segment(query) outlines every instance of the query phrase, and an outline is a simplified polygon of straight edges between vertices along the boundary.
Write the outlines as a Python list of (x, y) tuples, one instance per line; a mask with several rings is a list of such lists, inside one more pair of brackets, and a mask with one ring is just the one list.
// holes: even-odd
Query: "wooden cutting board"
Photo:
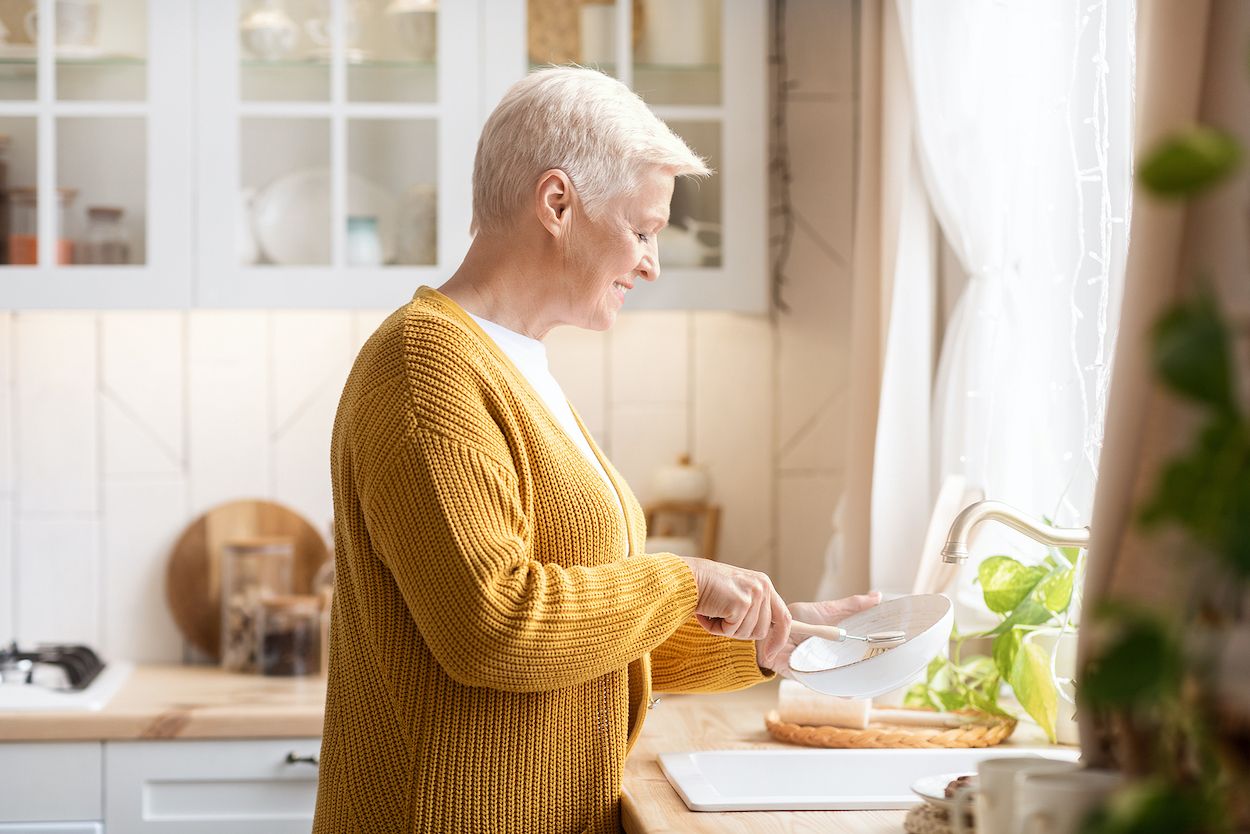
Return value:
[(191, 644), (216, 660), (220, 656), (220, 556), (223, 543), (233, 539), (260, 536), (290, 536), (294, 539), (295, 555), (293, 574), (293, 593), (309, 593), (313, 577), (328, 555), (326, 543), (321, 534), (297, 512), (276, 502), (261, 500), (243, 500), (225, 503), (210, 510), (189, 525), (176, 543), (169, 557), (166, 575), (166, 597), (174, 620), (183, 635)]

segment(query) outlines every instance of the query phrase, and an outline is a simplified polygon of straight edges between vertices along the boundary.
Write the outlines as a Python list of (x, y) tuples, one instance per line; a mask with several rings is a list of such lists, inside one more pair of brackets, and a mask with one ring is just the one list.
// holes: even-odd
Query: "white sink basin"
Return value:
[(1063, 748), (996, 747), (977, 749), (939, 750), (856, 750), (826, 749), (708, 751), (660, 754), (660, 764), (669, 781), (691, 811), (808, 810), (856, 810), (908, 808), (920, 800), (909, 788), (920, 777), (948, 773), (974, 772), (978, 761), (988, 757), (1037, 755), (1075, 761), (1079, 751)]

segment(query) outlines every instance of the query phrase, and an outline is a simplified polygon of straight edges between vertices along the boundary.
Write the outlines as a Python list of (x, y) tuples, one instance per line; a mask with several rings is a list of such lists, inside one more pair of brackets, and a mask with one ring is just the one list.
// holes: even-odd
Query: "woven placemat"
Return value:
[(957, 728), (908, 726), (885, 724), (871, 724), (862, 730), (827, 726), (810, 726), (782, 722), (776, 710), (771, 710), (766, 717), (766, 726), (770, 733), (780, 741), (807, 746), (831, 748), (974, 748), (994, 746), (1008, 738), (1015, 729), (1016, 721), (1011, 718), (964, 710), (959, 713), (975, 717), (976, 721)]

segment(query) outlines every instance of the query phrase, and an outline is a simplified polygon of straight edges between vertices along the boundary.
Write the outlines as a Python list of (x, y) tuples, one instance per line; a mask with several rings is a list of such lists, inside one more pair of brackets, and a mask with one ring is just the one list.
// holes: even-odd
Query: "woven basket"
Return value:
[(853, 729), (828, 726), (809, 726), (782, 722), (774, 709), (766, 717), (767, 730), (778, 740), (789, 743), (815, 747), (836, 748), (974, 748), (994, 746), (1008, 738), (1015, 729), (1016, 721), (1011, 718), (964, 710), (959, 712), (975, 717), (976, 721), (957, 728), (908, 726), (885, 724), (871, 724), (865, 729)]

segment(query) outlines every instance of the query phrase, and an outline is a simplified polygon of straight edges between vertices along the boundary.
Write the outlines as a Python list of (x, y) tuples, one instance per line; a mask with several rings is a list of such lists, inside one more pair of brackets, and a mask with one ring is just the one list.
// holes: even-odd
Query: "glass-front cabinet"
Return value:
[(192, 0), (0, 0), (0, 305), (7, 307), (176, 307), (191, 304), (192, 192)]
[(290, 307), (394, 307), (403, 303), (419, 283), (440, 284), (456, 266), (468, 243), (472, 158), (478, 106), (478, 3), (459, 0), (200, 0), (197, 26), (200, 54), (197, 84), (200, 148), (197, 183), (200, 239), (196, 273), (196, 301), (207, 306)]
[(631, 293), (630, 308), (701, 308), (761, 312), (767, 310), (767, 0), (14, 0), (0, 0), (0, 307), (396, 307), (421, 283), (438, 285), (453, 272), (469, 245), (472, 164), (479, 128), (508, 86), (536, 65), (573, 63), (597, 67), (627, 83), (714, 168), (714, 178), (678, 181), (671, 208), (671, 226), (660, 236), (661, 280)]
[(670, 226), (658, 238), (662, 279), (630, 293), (631, 307), (726, 309), (761, 313), (767, 309), (767, 124), (766, 3), (761, 0), (526, 0), (526, 48), (529, 67), (573, 63), (597, 68), (629, 84), (713, 169), (715, 175), (708, 180), (678, 179), (670, 209)]

